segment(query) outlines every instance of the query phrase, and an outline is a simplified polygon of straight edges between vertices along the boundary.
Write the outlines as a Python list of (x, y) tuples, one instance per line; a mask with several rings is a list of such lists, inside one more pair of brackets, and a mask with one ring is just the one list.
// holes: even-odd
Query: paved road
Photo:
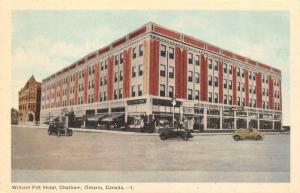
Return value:
[(12, 127), (12, 181), (30, 181), (27, 174), (31, 174), (31, 181), (38, 180), (51, 181), (60, 179), (56, 176), (61, 176), (61, 180), (69, 181), (73, 177), (77, 182), (90, 180), (97, 181), (180, 181), (219, 181), (224, 182), (239, 181), (288, 182), (290, 166), (290, 136), (286, 134), (267, 135), (263, 141), (235, 141), (228, 135), (196, 136), (187, 142), (177, 139), (161, 141), (158, 136), (145, 136), (103, 133), (89, 133), (75, 132), (73, 137), (64, 137), (48, 136), (45, 129)]

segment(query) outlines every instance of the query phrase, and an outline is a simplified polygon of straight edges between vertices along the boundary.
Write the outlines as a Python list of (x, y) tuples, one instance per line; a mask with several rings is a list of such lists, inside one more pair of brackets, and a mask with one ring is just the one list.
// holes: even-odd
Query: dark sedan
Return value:
[(186, 141), (190, 138), (193, 138), (193, 136), (190, 132), (189, 130), (185, 129), (168, 128), (167, 128), (160, 130), (160, 138), (161, 140), (165, 140), (169, 138), (175, 138), (180, 137), (184, 140)]

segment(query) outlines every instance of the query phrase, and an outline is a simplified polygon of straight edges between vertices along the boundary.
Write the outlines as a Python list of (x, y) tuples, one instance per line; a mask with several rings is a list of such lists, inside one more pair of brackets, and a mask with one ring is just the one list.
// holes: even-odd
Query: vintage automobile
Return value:
[(233, 139), (236, 141), (247, 139), (249, 139), (262, 140), (264, 136), (263, 136), (262, 132), (259, 131), (255, 129), (251, 128), (246, 128), (248, 129), (239, 130), (234, 132), (233, 135)]
[(186, 141), (190, 138), (193, 138), (193, 136), (190, 132), (190, 131), (186, 129), (170, 128), (163, 128), (165, 129), (161, 129), (160, 134), (160, 136), (159, 134), (161, 140), (165, 140), (169, 138), (175, 138), (180, 137), (184, 140)]
[(59, 137), (62, 135), (68, 136), (72, 136), (73, 134), (73, 133), (72, 129), (66, 128), (64, 126), (63, 122), (50, 122), (48, 130), (48, 134), (49, 136), (53, 134), (57, 135)]

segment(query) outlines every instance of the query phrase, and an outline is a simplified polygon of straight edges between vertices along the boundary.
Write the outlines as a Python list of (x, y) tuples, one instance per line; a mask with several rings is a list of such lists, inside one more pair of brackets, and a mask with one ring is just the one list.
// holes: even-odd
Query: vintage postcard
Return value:
[(152, 5), (148, 2), (109, 3), (102, 1), (96, 2), (94, 7), (84, 2), (72, 3), (64, 0), (61, 5), (33, 1), (28, 4), (2, 2), (5, 19), (3, 31), (7, 34), (4, 41), (8, 46), (3, 53), (7, 61), (0, 85), (8, 85), (8, 96), (2, 110), (11, 114), (5, 118), (7, 124), (1, 136), (4, 142), (3, 155), (3, 178), (0, 185), (2, 192), (192, 192), (296, 192), (297, 168), (295, 161), (299, 157), (296, 149), (298, 140), (295, 117), (297, 104), (293, 100), (297, 82), (295, 62), (299, 53), (299, 45), (294, 45), (297, 39), (295, 24), (299, 2), (279, 3), (255, 3), (234, 1), (226, 3), (194, 2), (184, 5), (174, 1), (174, 7), (167, 3)]

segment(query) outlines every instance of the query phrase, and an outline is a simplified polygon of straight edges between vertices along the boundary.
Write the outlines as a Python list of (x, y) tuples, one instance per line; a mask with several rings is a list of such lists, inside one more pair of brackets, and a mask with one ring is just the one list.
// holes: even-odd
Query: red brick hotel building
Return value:
[(60, 115), (62, 109), (74, 110), (76, 117), (93, 117), (100, 121), (106, 117), (114, 118), (122, 116), (125, 123), (138, 117), (157, 124), (161, 119), (172, 120), (173, 113), (172, 98), (176, 98), (176, 104), (174, 108), (174, 115), (176, 120), (193, 119), (194, 129), (204, 132), (239, 129), (249, 126), (264, 130), (280, 130), (282, 120), (281, 71), (273, 67), (261, 63), (184, 34), (165, 28), (154, 23), (149, 23), (115, 41), (109, 45), (93, 52), (46, 78), (42, 81), (41, 112), (40, 117), (43, 122)]

